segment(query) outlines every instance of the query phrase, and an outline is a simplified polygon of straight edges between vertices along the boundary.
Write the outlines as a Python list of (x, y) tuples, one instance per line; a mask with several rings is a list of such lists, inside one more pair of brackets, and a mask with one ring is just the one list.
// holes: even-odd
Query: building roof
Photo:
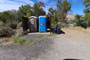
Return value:
[(42, 17), (47, 17), (45, 16), (39, 16), (39, 18)]
[(30, 16), (29, 18), (31, 19), (32, 18), (38, 18), (35, 16)]

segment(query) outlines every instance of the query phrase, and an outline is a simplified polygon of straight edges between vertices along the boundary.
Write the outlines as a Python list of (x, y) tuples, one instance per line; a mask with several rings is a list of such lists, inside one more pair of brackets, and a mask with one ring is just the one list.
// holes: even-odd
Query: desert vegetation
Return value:
[[(58, 24), (60, 27), (60, 28), (64, 27), (68, 27), (69, 25), (68, 20), (67, 21), (66, 17), (68, 13), (68, 11), (71, 11), (72, 3), (67, 1), (68, 0), (62, 0), (64, 1), (58, 0), (56, 6), (58, 7), (55, 9), (52, 7), (51, 6), (48, 10), (48, 11), (47, 15), (44, 9), (45, 5), (43, 2), (34, 3), (33, 7), (32, 5), (31, 7), (28, 3), (28, 5), (24, 5), (20, 6), (18, 10), (10, 10), (2, 12), (0, 12), (0, 38), (4, 37), (11, 38), (13, 36), (14, 36), (17, 38), (14, 40), (18, 39), (19, 36), (20, 38), (19, 40), (21, 40), (21, 36), (22, 36), (24, 31), (23, 32), (22, 23), (22, 17), (26, 17), (35, 16), (37, 17), (45, 15), (45, 16), (53, 18), (52, 19), (52, 24), (51, 22), (52, 27), (54, 27)], [(74, 26), (78, 26), (82, 27), (86, 29), (88, 27), (90, 27), (90, 19), (89, 15), (90, 17), (89, 12), (90, 14), (89, 8), (90, 10), (89, 6), (90, 8), (89, 3), (90, 1), (84, 0), (83, 0), (82, 4), (85, 5), (86, 8), (84, 10), (85, 16), (84, 16), (77, 14), (75, 18), (76, 18), (76, 19), (72, 21), (73, 20), (69, 21), (70, 23), (71, 21)], [(53, 35), (53, 33), (50, 34)]]

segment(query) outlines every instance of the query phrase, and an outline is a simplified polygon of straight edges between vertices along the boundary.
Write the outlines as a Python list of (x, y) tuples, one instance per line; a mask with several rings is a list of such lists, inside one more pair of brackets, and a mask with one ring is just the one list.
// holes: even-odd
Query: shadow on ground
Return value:
[(80, 59), (63, 59), (66, 60), (82, 60)]
[(64, 31), (60, 29), (60, 34), (65, 34), (65, 32)]

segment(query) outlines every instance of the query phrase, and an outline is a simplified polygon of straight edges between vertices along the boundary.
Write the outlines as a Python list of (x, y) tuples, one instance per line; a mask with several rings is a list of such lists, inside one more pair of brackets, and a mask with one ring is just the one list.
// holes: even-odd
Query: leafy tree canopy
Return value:
[(89, 22), (90, 22), (90, 0), (83, 0), (83, 6), (84, 4), (86, 8), (84, 10), (85, 16), (85, 20)]

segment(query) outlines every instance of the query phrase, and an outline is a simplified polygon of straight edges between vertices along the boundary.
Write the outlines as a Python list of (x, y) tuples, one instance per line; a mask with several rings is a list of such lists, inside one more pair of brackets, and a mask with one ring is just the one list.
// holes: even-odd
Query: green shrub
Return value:
[(60, 28), (68, 27), (68, 24), (64, 22), (57, 24), (61, 27)]
[(57, 35), (55, 33), (51, 32), (49, 36), (52, 36)]
[(0, 37), (10, 37), (14, 34), (13, 30), (9, 27), (5, 27), (5, 26), (1, 28), (0, 29)]
[(14, 40), (13, 39), (14, 43), (21, 45), (27, 45), (25, 46), (33, 45), (33, 43), (26, 39), (22, 37), (15, 37), (13, 38)]
[(39, 34), (37, 36), (38, 38), (42, 38), (44, 36)]
[(17, 24), (12, 23), (11, 25), (10, 23), (10, 26), (12, 29), (16, 29), (17, 28)]
[(22, 22), (20, 22), (17, 26), (16, 36), (19, 37), (17, 36), (22, 36), (23, 34)]
[(38, 34), (37, 37), (37, 41), (39, 41), (43, 40), (43, 37), (45, 36)]
[(0, 23), (0, 30), (4, 25), (4, 24), (1, 20)]
[(87, 26), (87, 23), (83, 20), (74, 20), (73, 22), (77, 25), (75, 26), (80, 26), (84, 28), (88, 27)]
[(0, 22), (0, 37), (11, 37), (14, 33), (14, 32), (11, 28), (7, 26), (1, 21)]

